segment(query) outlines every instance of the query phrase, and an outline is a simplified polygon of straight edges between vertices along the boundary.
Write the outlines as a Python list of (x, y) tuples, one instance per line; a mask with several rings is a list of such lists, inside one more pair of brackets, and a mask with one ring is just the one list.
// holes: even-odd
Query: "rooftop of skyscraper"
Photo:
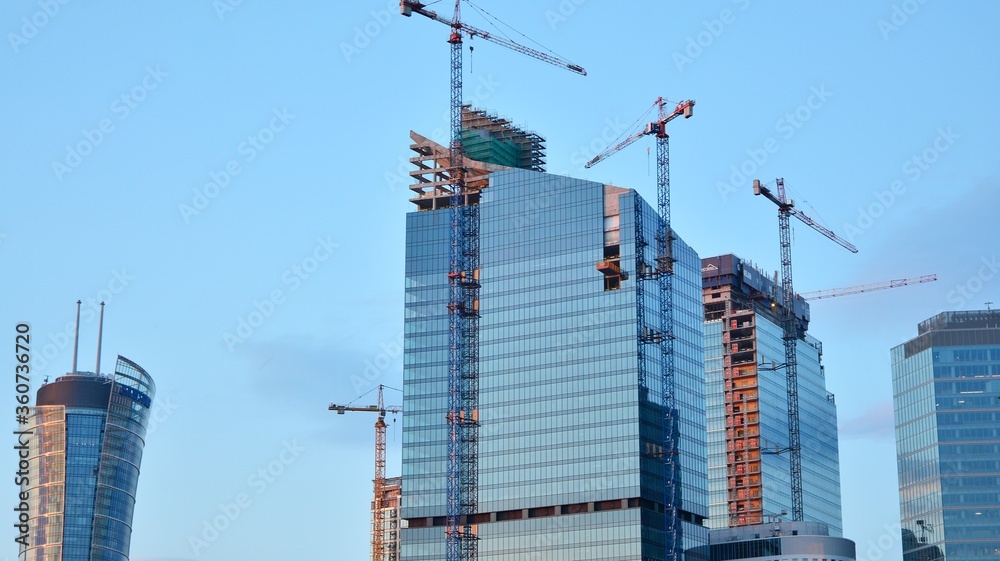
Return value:
[[(702, 258), (702, 280), (704, 288), (709, 289), (724, 286), (731, 286), (752, 301), (760, 302), (767, 305), (758, 307), (758, 311), (766, 310), (769, 305), (773, 314), (778, 314), (783, 303), (780, 285), (775, 273), (774, 278), (754, 263), (732, 254)], [(794, 301), (794, 310), (802, 331), (807, 331), (810, 319), (810, 308), (808, 302), (796, 294)], [(721, 319), (721, 308), (706, 300), (706, 320)]]
[(949, 329), (975, 329), (1000, 328), (1000, 310), (988, 310), (950, 311), (940, 313), (918, 324), (918, 334), (922, 335), (931, 331)]
[(903, 348), (903, 357), (909, 357), (933, 346), (994, 345), (1000, 345), (1000, 310), (972, 310), (970, 311), (950, 311), (940, 313), (918, 324), (918, 335), (898, 346)]

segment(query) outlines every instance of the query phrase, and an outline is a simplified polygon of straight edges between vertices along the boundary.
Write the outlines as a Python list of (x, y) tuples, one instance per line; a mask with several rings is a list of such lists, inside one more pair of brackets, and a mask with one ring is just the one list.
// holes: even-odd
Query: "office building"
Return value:
[[(709, 527), (713, 529), (762, 524), (769, 516), (793, 512), (789, 460), (788, 399), (784, 359), (785, 355), (781, 317), (785, 308), (777, 281), (748, 261), (731, 254), (702, 259), (705, 324), (705, 355), (710, 511)], [(799, 335), (796, 346), (804, 521), (824, 523), (832, 536), (841, 536), (842, 528), (837, 422), (835, 397), (826, 388), (821, 343), (807, 333), (810, 316), (808, 304), (797, 295), (793, 305)]]
[(901, 520), (903, 536), (904, 561), (975, 561), (1000, 559), (1000, 311), (996, 310), (943, 312), (918, 324), (918, 336), (891, 349)]
[[(150, 408), (155, 392), (154, 381), (141, 367), (126, 358), (118, 356), (113, 374), (76, 371), (76, 352), (75, 348), (72, 371), (39, 388), (29, 423), (28, 476), (21, 486), (21, 493), (27, 493), (29, 510), (27, 547), (21, 547), (19, 558), (23, 561), (128, 561), (136, 491)], [(101, 351), (98, 346), (98, 372)]]
[(709, 554), (703, 556), (714, 561), (856, 561), (856, 547), (853, 541), (840, 537), (830, 535), (828, 527), (824, 523), (803, 521), (793, 522), (771, 517), (766, 523), (714, 530), (710, 531), (710, 545), (704, 548)]
[[(633, 190), (541, 172), (541, 139), (493, 118), (478, 129), (486, 154), (464, 160), (466, 184), (480, 188), (469, 199), (479, 203), (480, 223), (479, 317), (478, 512), (472, 515), (480, 561), (514, 559), (639, 561), (664, 558), (663, 467), (659, 352), (647, 351), (647, 378), (640, 381), (637, 355), (641, 330), (637, 324), (635, 220), (637, 205), (645, 217), (640, 226), (652, 246), (657, 212)], [(408, 561), (444, 560), (448, 463), (449, 267), (450, 218), (447, 185), (448, 150), (413, 132), (415, 211), (407, 214), (404, 377), (403, 502), (402, 558)], [(708, 530), (702, 524), (707, 516), (703, 349), (700, 259), (679, 237), (673, 244), (674, 377), (676, 382), (678, 529), (684, 550), (707, 544)], [(646, 320), (655, 324), (660, 310), (651, 287), (644, 299)], [(520, 156), (504, 156), (502, 151), (522, 145)], [(646, 262), (653, 263), (652, 248), (646, 248)], [(525, 164), (524, 151), (537, 150)]]

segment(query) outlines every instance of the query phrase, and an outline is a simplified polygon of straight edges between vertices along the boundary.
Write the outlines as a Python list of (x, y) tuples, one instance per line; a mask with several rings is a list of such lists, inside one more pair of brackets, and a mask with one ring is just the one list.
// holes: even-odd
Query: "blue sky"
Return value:
[[(68, 371), (72, 355), (64, 334), (78, 299), (106, 299), (103, 368), (119, 353), (146, 367), (158, 385), (155, 423), (143, 460), (131, 551), (135, 560), (309, 558), (366, 558), (374, 418), (331, 415), (327, 404), (352, 400), (378, 383), (401, 387), (404, 214), (412, 210), (404, 180), (410, 129), (429, 135), (445, 130), (449, 87), (447, 28), (422, 17), (401, 18), (396, 1), (274, 2), (229, 0), (155, 3), (10, 0), (0, 6), (7, 111), (2, 112), (0, 243), (5, 299), (0, 324), (32, 323), (35, 384)], [(750, 181), (783, 178), (798, 207), (861, 248), (854, 256), (802, 225), (795, 226), (795, 288), (805, 292), (936, 272), (939, 282), (813, 303), (811, 332), (823, 341), (828, 385), (839, 403), (845, 536), (858, 541), (859, 559), (898, 561), (898, 511), (888, 350), (916, 334), (916, 323), (944, 309), (977, 309), (1000, 298), (1000, 239), (995, 228), (1000, 197), (996, 138), (1000, 4), (983, 1), (952, 4), (930, 0), (821, 3), (718, 0), (703, 2), (479, 1), (478, 6), (589, 71), (584, 78), (480, 40), (465, 61), (466, 98), (547, 137), (549, 171), (656, 193), (643, 141), (588, 171), (581, 164), (636, 120), (657, 97), (697, 100), (694, 118), (670, 123), (674, 227), (703, 257), (732, 251), (770, 270), (779, 268), (775, 208), (751, 193)], [(80, 367), (92, 365), (97, 321), (82, 322)], [(399, 473), (399, 424), (389, 429), (389, 474)], [(204, 527), (221, 515), (234, 519), (214, 538)], [(491, 30), (488, 19), (466, 6), (467, 23)], [(12, 560), (17, 552), (9, 540), (1, 555)]]

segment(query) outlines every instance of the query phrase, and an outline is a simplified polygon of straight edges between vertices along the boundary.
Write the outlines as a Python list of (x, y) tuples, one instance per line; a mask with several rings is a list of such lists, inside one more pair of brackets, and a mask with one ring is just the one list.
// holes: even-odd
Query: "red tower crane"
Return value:
[(777, 195), (762, 185), (758, 178), (753, 181), (754, 194), (763, 196), (778, 206), (779, 214), (779, 230), (781, 261), (781, 280), (783, 311), (783, 338), (784, 344), (788, 410), (790, 471), (793, 517), (793, 521), (801, 521), (804, 517), (803, 504), (800, 429), (798, 399), (796, 343), (799, 335), (794, 309), (794, 293), (792, 276), (791, 241), (789, 218), (794, 216), (809, 226), (853, 253), (858, 252), (857, 248), (828, 229), (820, 225), (794, 207), (794, 203), (786, 198), (783, 179), (779, 177), (776, 181)]
[[(660, 355), (660, 393), (663, 407), (662, 432), (663, 487), (665, 559), (671, 561), (680, 559), (682, 545), (677, 527), (678, 513), (678, 498), (676, 428), (676, 413), (673, 344), (674, 336), (672, 290), (673, 263), (672, 252), (673, 235), (670, 220), (669, 137), (666, 131), (666, 123), (682, 115), (686, 118), (692, 117), (694, 101), (689, 100), (678, 103), (673, 111), (667, 112), (667, 101), (660, 96), (640, 120), (655, 109), (657, 113), (657, 119), (642, 126), (630, 136), (596, 156), (584, 166), (588, 168), (630, 145), (643, 136), (655, 134), (657, 153), (657, 224), (655, 236), (655, 268), (648, 265), (645, 256), (645, 249), (648, 245), (645, 238), (642, 201), (636, 196), (634, 205), (635, 241), (635, 275), (636, 321), (638, 332), (637, 359), (637, 379), (641, 391), (647, 390), (647, 373), (646, 345), (657, 348)], [(657, 281), (659, 312), (659, 326), (649, 325), (645, 318), (645, 286), (646, 281)], [(608, 262), (598, 262), (598, 269), (604, 272)]]
[(479, 215), (477, 194), (465, 185), (462, 150), (462, 36), (479, 37), (579, 74), (587, 75), (583, 67), (465, 24), (461, 20), (461, 0), (455, 0), (453, 15), (450, 20), (426, 8), (422, 1), (400, 0), (400, 13), (406, 17), (415, 13), (451, 27), (448, 42), (451, 46), (450, 118), (450, 148), (448, 173), (451, 185), (449, 205), (451, 216), (449, 268), (449, 303), (448, 412), (446, 416), (448, 431), (445, 534), (446, 538), (446, 561), (475, 561), (478, 557), (478, 547), (472, 520), (478, 512), (478, 471), (479, 335)]
[(371, 544), (371, 551), (372, 561), (384, 561), (384, 549), (383, 545), (385, 528), (385, 520), (383, 504), (385, 481), (385, 468), (386, 430), (387, 425), (385, 421), (386, 413), (402, 413), (402, 406), (385, 406), (383, 398), (384, 385), (378, 385), (377, 404), (363, 407), (330, 404), (329, 410), (336, 411), (339, 416), (349, 411), (378, 413), (378, 417), (375, 423), (375, 460), (374, 493)]
[(665, 124), (679, 116), (690, 118), (693, 114), (694, 100), (688, 100), (678, 103), (674, 110), (668, 113), (666, 111), (666, 106), (669, 102), (660, 96), (646, 113), (647, 115), (654, 109), (658, 110), (658, 119), (642, 126), (630, 136), (599, 154), (585, 164), (585, 168), (589, 168), (633, 143), (641, 137), (652, 134), (660, 138), (667, 137)]

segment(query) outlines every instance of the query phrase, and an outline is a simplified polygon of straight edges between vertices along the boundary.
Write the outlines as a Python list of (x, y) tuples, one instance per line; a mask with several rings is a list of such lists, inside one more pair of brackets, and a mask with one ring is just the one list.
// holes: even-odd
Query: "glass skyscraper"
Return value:
[(917, 337), (893, 348), (891, 352), (904, 561), (975, 561), (1000, 559), (1000, 310), (944, 312), (920, 323)]
[[(635, 262), (635, 227), (644, 227), (646, 240), (654, 240), (656, 210), (641, 199), (643, 224), (635, 224), (636, 191), (523, 169), (490, 167), (480, 203), (480, 409), (477, 535), (480, 561), (512, 559), (644, 561), (663, 558), (664, 519), (660, 420), (664, 412), (660, 397), (659, 352), (649, 352), (647, 390), (638, 380), (635, 275), (606, 276), (597, 264), (614, 258), (626, 274)], [(419, 211), (407, 214), (406, 255), (403, 459), (402, 560), (439, 561), (445, 557), (447, 451), (449, 209), (415, 198)], [(676, 402), (678, 425), (679, 529), (684, 550), (707, 544), (708, 529), (702, 525), (708, 514), (706, 474), (702, 304), (699, 256), (679, 238), (673, 244)], [(657, 319), (659, 312), (652, 289), (646, 289), (645, 317)]]
[(155, 386), (151, 377), (133, 362), (119, 355), (113, 376), (81, 372), (65, 375), (39, 388), (30, 421), (29, 480), (20, 489), (29, 494), (28, 547), (22, 549), (19, 558), (23, 561), (128, 561), (135, 495), (151, 402), (155, 394)]
[[(710, 508), (709, 526), (712, 530), (761, 524), (772, 518), (791, 518), (792, 506), (788, 442), (788, 404), (783, 335), (780, 315), (784, 306), (779, 289), (765, 272), (732, 254), (702, 259), (705, 311), (705, 370), (707, 386), (708, 460)], [(821, 343), (806, 332), (810, 318), (808, 304), (797, 296), (794, 307), (799, 333), (796, 345), (804, 521), (823, 523), (831, 536), (842, 536), (842, 521), (837, 416), (834, 395), (826, 390)]]

